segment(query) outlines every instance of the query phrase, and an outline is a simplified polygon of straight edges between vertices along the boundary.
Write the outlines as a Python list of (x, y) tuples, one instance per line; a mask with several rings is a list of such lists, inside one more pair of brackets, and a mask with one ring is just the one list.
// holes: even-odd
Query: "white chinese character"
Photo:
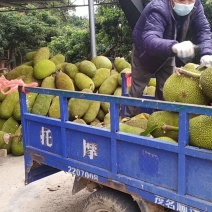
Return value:
[(155, 196), (155, 203), (160, 205), (164, 206), (164, 198), (159, 196)]
[(188, 210), (187, 206), (183, 205), (179, 203), (177, 203), (177, 211), (184, 212), (188, 212)]
[(40, 132), (40, 136), (41, 144), (43, 145), (47, 145), (45, 146), (51, 147), (53, 144), (52, 139), (52, 135), (51, 130), (47, 129), (49, 128), (42, 127)]
[(83, 157), (88, 156), (91, 160), (95, 157), (93, 156), (98, 156), (98, 150), (97, 145), (96, 143), (92, 143), (86, 142), (87, 141), (83, 139)]
[(165, 203), (165, 207), (167, 207), (167, 208), (175, 210), (175, 205), (174, 204), (175, 202), (173, 200), (167, 199)]

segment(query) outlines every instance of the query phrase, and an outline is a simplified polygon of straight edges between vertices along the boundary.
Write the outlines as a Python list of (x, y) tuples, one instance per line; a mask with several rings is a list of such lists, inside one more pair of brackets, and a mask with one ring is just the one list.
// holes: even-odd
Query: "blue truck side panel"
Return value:
[[(26, 92), (32, 92), (55, 95), (60, 97), (61, 113), (61, 119), (56, 119), (37, 115), (27, 112), (26, 101), (26, 95), (22, 92), (20, 87), (20, 93), (22, 120), (22, 125), (25, 153), (26, 183), (32, 182), (47, 175), (61, 170), (86, 178), (93, 180), (99, 183), (131, 194), (135, 194), (145, 199), (175, 210), (184, 212), (212, 211), (212, 185), (211, 181), (212, 173), (212, 151), (194, 147), (188, 145), (189, 133), (189, 123), (188, 118), (189, 114), (203, 114), (212, 115), (212, 108), (207, 106), (198, 106), (160, 101), (103, 95), (64, 91), (60, 90), (36, 88), (26, 88)], [(119, 111), (120, 105), (135, 105), (145, 108), (165, 110), (178, 112), (180, 117), (179, 130), (179, 141), (177, 144), (158, 140), (153, 138), (129, 134), (119, 131)], [(111, 129), (96, 127), (70, 122), (68, 119), (68, 112), (67, 99), (72, 98), (82, 98), (99, 101), (105, 101), (110, 103), (111, 123)]]

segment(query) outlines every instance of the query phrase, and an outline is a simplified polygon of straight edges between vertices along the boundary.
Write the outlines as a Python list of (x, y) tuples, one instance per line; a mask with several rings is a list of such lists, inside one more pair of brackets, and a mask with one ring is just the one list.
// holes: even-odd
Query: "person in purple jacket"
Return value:
[[(132, 69), (132, 81), (129, 96), (138, 98), (142, 97), (144, 89), (153, 75), (156, 77), (156, 89), (155, 98), (158, 100), (163, 100), (163, 94), (162, 92), (164, 84), (167, 79), (173, 72), (176, 65), (175, 62), (175, 57), (188, 61), (189, 59), (194, 57), (195, 51), (195, 47), (198, 47), (198, 51), (200, 58), (200, 64), (207, 67), (212, 65), (212, 46), (211, 31), (209, 23), (205, 16), (202, 4), (200, 0), (152, 0), (144, 9), (134, 28), (133, 33)], [(137, 107), (127, 106), (125, 116), (131, 117), (140, 113), (140, 108)], [(190, 30), (192, 31), (193, 43), (187, 39), (187, 35)]]

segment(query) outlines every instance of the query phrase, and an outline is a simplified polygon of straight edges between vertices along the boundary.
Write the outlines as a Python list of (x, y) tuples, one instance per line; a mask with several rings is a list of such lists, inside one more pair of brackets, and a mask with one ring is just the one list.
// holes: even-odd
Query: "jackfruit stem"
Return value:
[(162, 130), (166, 132), (169, 131), (177, 131), (178, 132), (179, 131), (179, 127), (168, 125), (163, 125), (161, 128)]
[(200, 78), (201, 74), (202, 73), (198, 73), (190, 72), (181, 68), (177, 68), (176, 67), (175, 72), (179, 74), (183, 74), (190, 77), (196, 78)]

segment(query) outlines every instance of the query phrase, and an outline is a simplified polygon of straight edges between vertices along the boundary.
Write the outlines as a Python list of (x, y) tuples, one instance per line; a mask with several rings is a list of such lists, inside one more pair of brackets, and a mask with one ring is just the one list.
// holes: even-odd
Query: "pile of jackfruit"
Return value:
[[(166, 81), (163, 88), (163, 96), (165, 101), (196, 105), (196, 106), (201, 105), (211, 107), (212, 97), (212, 68), (204, 68), (198, 69), (198, 64), (188, 63), (184, 67), (176, 68), (176, 70)], [(178, 142), (179, 128), (179, 114), (175, 112), (165, 111), (156, 111), (150, 115), (148, 120), (147, 127), (151, 135), (155, 138), (162, 137), (166, 138), (162, 140), (166, 140), (171, 139), (171, 141)], [(210, 150), (212, 149), (212, 139), (211, 141), (212, 130), (211, 126), (212, 122), (212, 116), (191, 113), (189, 116), (189, 139), (188, 141), (189, 145)]]
[[(28, 52), (25, 56), (26, 62), (15, 68), (5, 75), (6, 80), (22, 79), (25, 84), (37, 82), (39, 87), (54, 89), (58, 89), (91, 93), (95, 93), (111, 95), (121, 96), (121, 73), (131, 72), (131, 65), (123, 58), (115, 58), (113, 64), (106, 56), (97, 56), (91, 60), (84, 60), (77, 63), (69, 63), (65, 61), (64, 55), (60, 54), (52, 55), (48, 47), (42, 47), (36, 51)], [(21, 133), (21, 116), (18, 90), (6, 95), (0, 93), (0, 137), (2, 131), (2, 139), (0, 139), (0, 149), (7, 149), (8, 154), (11, 153), (14, 155), (24, 155), (23, 144)], [(71, 98), (68, 102), (68, 108), (69, 120), (80, 123), (104, 127), (110, 116), (109, 114), (110, 106), (108, 102), (91, 101), (84, 99), (79, 99)], [(31, 93), (26, 94), (27, 102), (27, 108), (30, 113), (60, 119), (60, 113), (59, 96)], [(4, 137), (9, 135), (9, 139), (6, 140)]]

